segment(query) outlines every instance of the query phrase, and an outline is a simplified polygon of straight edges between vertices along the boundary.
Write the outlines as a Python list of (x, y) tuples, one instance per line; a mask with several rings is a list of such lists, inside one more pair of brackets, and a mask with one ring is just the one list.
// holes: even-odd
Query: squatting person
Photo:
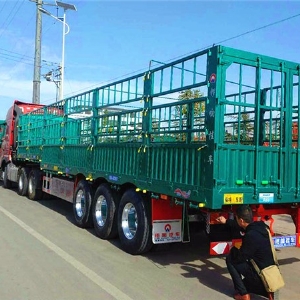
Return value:
[(236, 221), (230, 219), (226, 220), (226, 218), (222, 216), (217, 218), (218, 223), (226, 224), (231, 227), (236, 225), (240, 226), (245, 233), (242, 239), (242, 244), (240, 249), (233, 247), (226, 259), (226, 264), (232, 279), (236, 293), (233, 299), (240, 300), (250, 300), (250, 293), (258, 294), (266, 297), (270, 300), (274, 299), (274, 293), (267, 293), (259, 276), (251, 264), (250, 259), (254, 260), (260, 269), (267, 267), (275, 263), (273, 257), (268, 231), (267, 230), (268, 226), (262, 221), (253, 221), (252, 209), (246, 205), (240, 205), (236, 211)]

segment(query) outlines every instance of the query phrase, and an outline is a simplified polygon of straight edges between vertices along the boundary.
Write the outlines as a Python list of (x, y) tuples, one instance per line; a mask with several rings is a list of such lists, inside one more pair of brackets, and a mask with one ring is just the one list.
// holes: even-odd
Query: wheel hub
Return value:
[(122, 214), (122, 227), (124, 234), (125, 235), (127, 239), (133, 239), (136, 233), (138, 224), (136, 208), (135, 207), (132, 203), (127, 203), (124, 208)]
[(19, 190), (23, 190), (23, 184), (24, 186), (23, 181), (23, 179), (21, 175), (19, 178), (19, 184), (18, 182), (19, 188)]
[(33, 187), (32, 178), (30, 178), (29, 181), (28, 186), (28, 190), (30, 194), (33, 193)]
[(77, 217), (82, 217), (84, 213), (85, 209), (85, 199), (84, 192), (81, 190), (79, 190), (76, 196), (76, 205), (75, 203), (76, 210), (76, 214), (79, 216)]
[(98, 197), (95, 208), (95, 215), (97, 223), (100, 227), (104, 226), (105, 223), (107, 219), (107, 202), (104, 196), (102, 195)]

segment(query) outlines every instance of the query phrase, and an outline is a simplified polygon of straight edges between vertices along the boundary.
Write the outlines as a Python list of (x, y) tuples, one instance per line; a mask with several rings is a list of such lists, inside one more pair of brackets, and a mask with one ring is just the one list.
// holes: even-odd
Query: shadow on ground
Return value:
[[(153, 249), (143, 256), (153, 263), (159, 268), (167, 268), (168, 266), (175, 265), (180, 268), (182, 278), (195, 278), (202, 284), (213, 290), (218, 292), (231, 298), (234, 292), (232, 282), (227, 270), (224, 256), (213, 257), (209, 255), (209, 241), (208, 237), (202, 228), (193, 228), (191, 235), (191, 239), (189, 243), (177, 243), (158, 245), (154, 245)], [(36, 202), (39, 203), (38, 204), (58, 213), (66, 218), (70, 222), (75, 225), (73, 214), (72, 204), (54, 197), (50, 197)], [(287, 265), (299, 262), (299, 259), (293, 257), (279, 260), (280, 265)], [(116, 247), (120, 249), (122, 248), (118, 239), (114, 240), (108, 241)], [(284, 221), (290, 222), (290, 216), (276, 216)], [(265, 298), (254, 294), (251, 299), (256, 300)], [(94, 230), (92, 229), (85, 229), (96, 237)]]

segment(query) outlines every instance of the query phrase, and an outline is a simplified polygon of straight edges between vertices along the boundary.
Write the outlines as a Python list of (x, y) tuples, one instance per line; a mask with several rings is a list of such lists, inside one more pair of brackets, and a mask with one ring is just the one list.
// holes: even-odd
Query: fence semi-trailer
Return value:
[[(19, 194), (34, 200), (42, 199), (44, 193), (56, 196), (73, 203), (74, 217), (77, 225), (83, 227), (93, 226), (97, 235), (104, 240), (119, 237), (123, 249), (132, 254), (140, 254), (149, 250), (153, 244), (190, 241), (189, 223), (194, 222), (204, 222), (204, 227), (211, 238), (226, 241), (234, 237), (225, 233), (223, 225), (214, 224), (219, 215), (231, 216), (239, 204), (251, 204), (255, 218), (268, 221), (273, 232), (273, 214), (290, 214), (297, 230), (290, 238), (288, 245), (299, 245), (300, 217), (300, 161), (298, 128), (300, 123), (299, 106), (300, 97), (299, 82), (300, 65), (296, 63), (221, 46), (216, 46), (166, 64), (157, 62), (144, 73), (102, 86), (52, 104), (27, 112), (15, 108), (12, 120), (7, 120), (5, 126), (10, 127), (3, 138), (4, 143), (10, 141), (11, 159), (2, 159), (6, 155), (2, 149), (1, 166), (5, 178), (4, 187), (10, 187), (13, 181), (17, 183)], [(11, 132), (15, 132), (13, 142), (9, 137)]]

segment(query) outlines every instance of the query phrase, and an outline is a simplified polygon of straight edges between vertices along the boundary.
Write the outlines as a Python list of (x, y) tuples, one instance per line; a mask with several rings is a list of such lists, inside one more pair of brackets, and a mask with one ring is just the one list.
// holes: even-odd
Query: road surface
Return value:
[[(0, 234), (1, 238), (0, 253), (1, 261), (0, 284), (0, 300), (97, 300), (101, 299), (134, 300), (179, 300), (183, 299), (196, 300), (219, 300), (232, 299), (233, 290), (232, 283), (226, 268), (224, 257), (210, 257), (207, 240), (204, 233), (193, 235), (190, 243), (184, 245), (180, 243), (160, 246), (144, 256), (133, 256), (123, 252), (120, 248), (118, 240), (104, 241), (96, 237), (92, 229), (87, 230), (79, 228), (74, 225), (71, 204), (58, 199), (44, 200), (39, 202), (31, 201), (24, 197), (18, 196), (15, 190), (7, 190), (0, 186)], [(282, 271), (287, 285), (280, 291), (280, 300), (295, 300), (300, 299), (300, 248), (283, 248), (277, 252)], [(293, 233), (294, 227), (289, 216), (277, 216), (276, 231), (285, 234)], [(265, 298), (253, 295), (252, 299), (263, 299)]]

